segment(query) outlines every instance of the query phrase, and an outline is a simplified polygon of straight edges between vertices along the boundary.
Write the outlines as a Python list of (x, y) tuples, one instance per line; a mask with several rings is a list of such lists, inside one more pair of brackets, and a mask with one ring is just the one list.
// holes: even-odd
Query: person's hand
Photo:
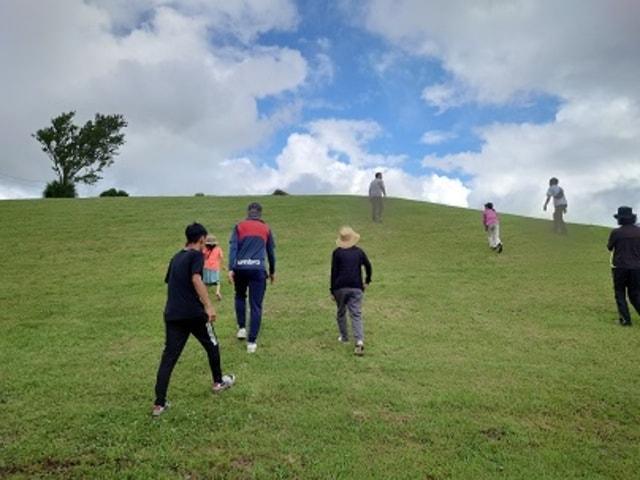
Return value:
[(331, 300), (335, 302), (337, 301), (335, 296), (332, 292), (330, 295)]
[(489, 231), (488, 230), (488, 226), (486, 224), (484, 227), (485, 232)]
[(276, 274), (274, 273), (269, 275), (270, 281), (271, 284), (273, 285), (275, 283), (276, 279)]
[(208, 322), (212, 323), (215, 322), (216, 318), (216, 312), (212, 305), (211, 307), (211, 305), (205, 307), (205, 311), (207, 315), (208, 319)]
[(547, 206), (546, 203), (543, 207), (543, 211), (545, 211), (546, 213), (547, 209)]
[(235, 275), (233, 270), (230, 270), (228, 273), (228, 277), (229, 283), (234, 284), (235, 282)]
[(369, 287), (369, 283), (365, 283), (364, 285), (363, 283), (363, 292)]

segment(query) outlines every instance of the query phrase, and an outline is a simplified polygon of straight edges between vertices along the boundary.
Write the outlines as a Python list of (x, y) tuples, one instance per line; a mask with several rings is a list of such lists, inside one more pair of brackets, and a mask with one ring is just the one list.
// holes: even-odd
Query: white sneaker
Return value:
[(237, 333), (237, 339), (242, 340), (246, 339), (247, 337), (247, 335), (246, 328), (240, 328)]
[(235, 383), (236, 379), (235, 375), (232, 374), (228, 375), (223, 375), (221, 383), (214, 383), (212, 389), (213, 393), (219, 393), (227, 389), (232, 387)]
[(255, 353), (257, 349), (257, 343), (247, 343), (247, 353)]

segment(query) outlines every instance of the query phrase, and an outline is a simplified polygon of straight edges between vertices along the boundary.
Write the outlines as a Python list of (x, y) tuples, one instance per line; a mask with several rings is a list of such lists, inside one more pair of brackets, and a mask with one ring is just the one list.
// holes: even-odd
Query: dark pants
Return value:
[(563, 234), (567, 233), (566, 225), (563, 219), (563, 216), (566, 212), (566, 206), (562, 205), (560, 206), (556, 206), (553, 215), (553, 229), (555, 233)]
[(383, 196), (377, 197), (370, 197), (370, 200), (372, 208), (372, 220), (375, 222), (382, 222), (383, 204)]
[(166, 396), (171, 374), (191, 333), (195, 337), (206, 351), (214, 383), (222, 382), (222, 376), (218, 342), (215, 336), (212, 325), (205, 319), (185, 319), (187, 320), (165, 321), (166, 332), (165, 345), (157, 375), (155, 390), (156, 396), (155, 404), (164, 406), (166, 402)]
[(620, 322), (624, 324), (631, 324), (630, 314), (627, 302), (627, 295), (636, 311), (640, 314), (640, 269), (612, 268), (615, 297), (620, 318)]
[(248, 339), (248, 343), (255, 343), (259, 333), (262, 317), (262, 305), (266, 289), (267, 272), (263, 270), (236, 270), (234, 279), (235, 287), (235, 307), (237, 323), (239, 328), (245, 328), (246, 324), (246, 307), (247, 289), (249, 294), (250, 308), (250, 329)]

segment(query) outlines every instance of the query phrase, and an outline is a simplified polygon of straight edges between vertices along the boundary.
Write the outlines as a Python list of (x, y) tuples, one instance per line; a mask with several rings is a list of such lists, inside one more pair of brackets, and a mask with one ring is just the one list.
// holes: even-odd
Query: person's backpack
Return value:
[(554, 194), (553, 198), (558, 200), (564, 198), (564, 192), (562, 188), (563, 187), (558, 187), (558, 190), (556, 194)]

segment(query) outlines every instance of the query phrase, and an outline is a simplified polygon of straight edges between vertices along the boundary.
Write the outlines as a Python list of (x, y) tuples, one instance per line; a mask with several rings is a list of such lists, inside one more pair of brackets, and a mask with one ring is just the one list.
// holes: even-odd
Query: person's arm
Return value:
[(214, 322), (216, 319), (216, 312), (210, 301), (208, 294), (207, 288), (203, 281), (200, 273), (194, 273), (192, 276), (192, 282), (200, 300), (206, 311), (209, 322)]
[(275, 242), (271, 230), (269, 230), (266, 246), (266, 250), (268, 258), (269, 264), (269, 275), (272, 285), (275, 281), (275, 269), (276, 265), (275, 246)]
[(238, 246), (237, 225), (232, 231), (229, 243), (229, 251), (228, 274), (229, 282), (234, 283), (234, 273), (233, 269), (235, 264), (237, 253)]
[(226, 268), (224, 264), (224, 253), (222, 249), (223, 248), (218, 247), (219, 249), (220, 261), (221, 269), (223, 270)]
[(385, 197), (387, 196), (385, 185), (383, 181), (381, 181), (380, 184), (382, 191)]
[(486, 212), (483, 212), (482, 219), (482, 223), (485, 231), (489, 230), (488, 229), (487, 220), (487, 216)]
[(610, 234), (609, 239), (607, 244), (607, 248), (609, 251), (613, 251), (615, 247), (615, 230), (613, 230)]
[(330, 285), (330, 290), (331, 296), (335, 298), (334, 294), (337, 276), (337, 250), (335, 250), (332, 254), (331, 268)]
[(171, 269), (171, 265), (173, 260), (171, 260), (168, 266), (164, 281), (165, 284), (168, 284), (169, 280), (170, 273)]
[(365, 270), (366, 277), (365, 278), (365, 286), (367, 286), (371, 283), (372, 279), (372, 267), (370, 262), (365, 252), (361, 250), (362, 254), (362, 265), (364, 266)]

